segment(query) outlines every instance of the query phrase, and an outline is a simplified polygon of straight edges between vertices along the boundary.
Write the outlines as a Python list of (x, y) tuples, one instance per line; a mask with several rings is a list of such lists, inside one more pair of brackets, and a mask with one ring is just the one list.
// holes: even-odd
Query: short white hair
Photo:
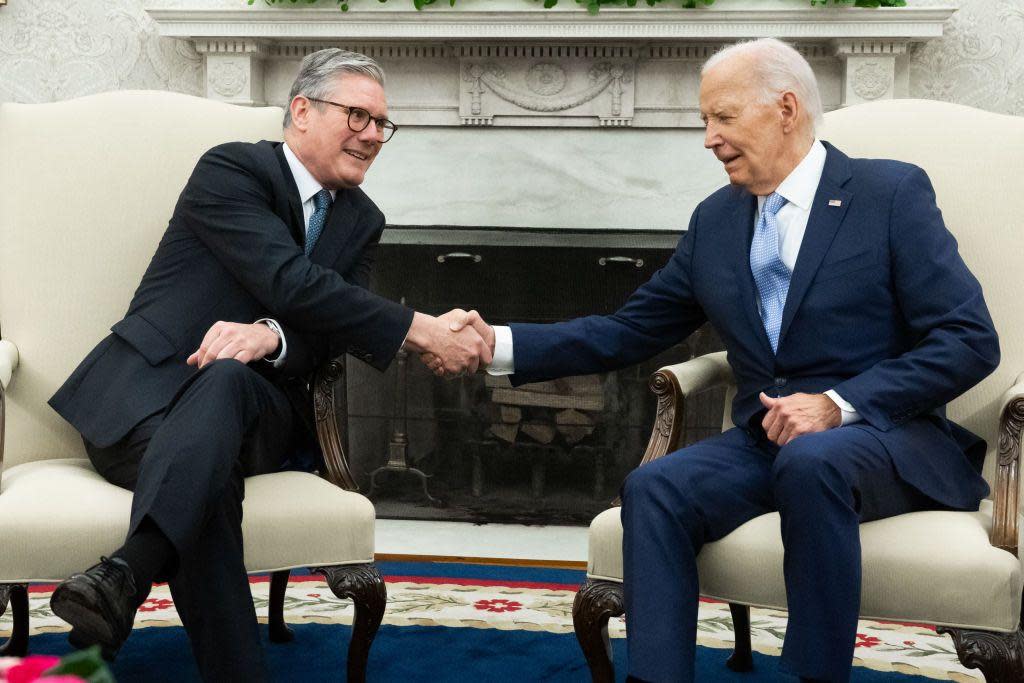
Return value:
[(701, 70), (702, 78), (710, 69), (736, 56), (748, 56), (754, 64), (752, 74), (760, 91), (760, 102), (773, 105), (784, 92), (792, 92), (807, 114), (812, 130), (816, 131), (823, 122), (823, 108), (816, 78), (810, 64), (796, 49), (775, 38), (763, 38), (756, 40), (741, 42), (730, 46), (716, 53), (706, 61)]

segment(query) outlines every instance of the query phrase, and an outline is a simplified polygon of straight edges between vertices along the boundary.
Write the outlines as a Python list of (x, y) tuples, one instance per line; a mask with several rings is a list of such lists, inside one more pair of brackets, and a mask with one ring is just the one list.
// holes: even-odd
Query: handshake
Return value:
[(493, 328), (482, 320), (477, 312), (455, 309), (436, 318), (416, 311), (404, 347), (420, 355), (421, 361), (439, 377), (452, 378), (475, 372), (481, 367), (485, 367), (491, 363), (495, 347), (495, 334)]

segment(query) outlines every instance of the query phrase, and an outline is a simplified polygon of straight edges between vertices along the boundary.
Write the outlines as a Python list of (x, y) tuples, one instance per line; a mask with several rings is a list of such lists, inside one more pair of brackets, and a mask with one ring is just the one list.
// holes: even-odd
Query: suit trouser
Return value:
[(735, 428), (642, 466), (630, 474), (622, 488), (624, 586), (630, 674), (651, 683), (693, 682), (699, 589), (696, 557), (704, 543), (719, 540), (748, 520), (774, 510), (780, 511), (789, 620), (780, 665), (783, 670), (798, 676), (844, 682), (850, 677), (860, 599), (861, 569), (859, 523), (917, 510), (943, 507), (901, 480), (886, 450), (867, 427), (849, 426), (800, 437), (780, 449), (769, 442), (756, 440), (747, 430)]
[(292, 426), (291, 407), (283, 391), (250, 368), (234, 360), (219, 360), (204, 368), (183, 385), (166, 410), (143, 421), (118, 444), (101, 450), (86, 444), (93, 466), (109, 481), (134, 491), (129, 536), (148, 517), (170, 540), (176, 551), (176, 565), (166, 570), (174, 603), (186, 630), (202, 677), (208, 681), (258, 681), (266, 679), (263, 651), (244, 562), (241, 525), (244, 477), (275, 470), (287, 450)]

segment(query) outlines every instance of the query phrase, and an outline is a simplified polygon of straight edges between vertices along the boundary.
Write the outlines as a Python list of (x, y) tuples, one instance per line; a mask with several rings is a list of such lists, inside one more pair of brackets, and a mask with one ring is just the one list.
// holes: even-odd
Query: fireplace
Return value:
[[(349, 362), (348, 394), (351, 466), (361, 488), (372, 496), (379, 517), (473, 521), (585, 525), (614, 498), (624, 476), (640, 461), (653, 423), (655, 402), (646, 384), (656, 368), (721, 348), (712, 330), (703, 328), (682, 344), (638, 366), (616, 372), (512, 387), (507, 379), (480, 374), (449, 381), (436, 378), (415, 358), (402, 358), (382, 374), (357, 361)], [(598, 232), (400, 227), (386, 231), (372, 279), (373, 290), (431, 314), (457, 307), (478, 309), (488, 322), (553, 322), (585, 314), (613, 312), (670, 257), (679, 234), (640, 232)], [(685, 437), (691, 442), (720, 430), (721, 417), (711, 400), (694, 406)]]
[[(908, 96), (911, 50), (941, 34), (955, 7), (930, 2), (902, 8), (813, 7), (805, 0), (733, 0), (705, 8), (604, 6), (596, 16), (566, 1), (549, 10), (530, 0), (461, 0), (453, 8), (442, 2), (420, 11), (405, 3), (361, 3), (342, 13), (331, 3), (246, 6), (236, 0), (142, 0), (162, 35), (186, 39), (205, 62), (206, 97), (235, 104), (283, 106), (301, 58), (328, 45), (356, 50), (379, 60), (388, 75), (389, 116), (402, 128), (376, 161), (364, 188), (395, 225), (386, 232), (373, 287), (429, 313), (457, 307), (476, 307), (493, 322), (561, 320), (585, 313), (611, 312), (669, 256), (680, 231), (699, 202), (727, 181), (719, 162), (704, 149), (698, 97), (701, 64), (716, 51), (738, 40), (770, 36), (789, 41), (808, 59), (818, 79), (825, 110), (876, 99)], [(479, 375), (444, 384), (410, 358), (382, 375), (352, 360), (348, 377), (352, 466), (365, 492), (377, 467), (379, 490), (374, 492), (378, 515), (586, 523), (605, 506), (644, 448), (654, 415), (646, 380), (658, 366), (720, 347), (712, 332), (703, 329), (684, 344), (638, 367), (579, 382), (513, 393)], [(719, 430), (721, 417), (694, 405), (685, 439), (693, 440)], [(432, 507), (411, 465), (428, 474), (426, 492), (447, 504)]]

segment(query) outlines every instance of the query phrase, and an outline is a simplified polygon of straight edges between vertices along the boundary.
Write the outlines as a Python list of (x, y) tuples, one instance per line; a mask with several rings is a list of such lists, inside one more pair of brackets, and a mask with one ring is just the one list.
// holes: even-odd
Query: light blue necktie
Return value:
[(307, 256), (312, 252), (325, 226), (328, 213), (332, 202), (332, 198), (330, 192), (325, 189), (321, 189), (313, 198), (315, 209), (310, 218), (309, 225), (306, 235), (305, 246), (305, 252)]
[(780, 194), (773, 192), (765, 201), (757, 223), (751, 245), (750, 256), (751, 271), (760, 296), (762, 321), (773, 351), (777, 352), (782, 316), (792, 273), (780, 259), (777, 213), (788, 201)]

